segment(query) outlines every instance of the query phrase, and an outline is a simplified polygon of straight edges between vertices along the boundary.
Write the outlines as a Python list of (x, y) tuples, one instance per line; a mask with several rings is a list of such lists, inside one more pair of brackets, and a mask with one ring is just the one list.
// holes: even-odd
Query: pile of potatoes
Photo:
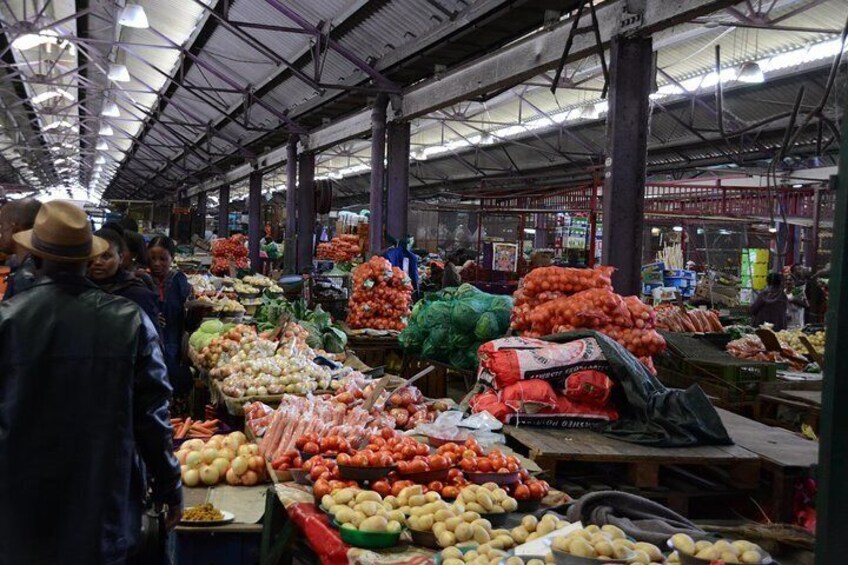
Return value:
[(499, 565), (507, 557), (507, 553), (501, 549), (492, 547), (491, 544), (482, 544), (463, 554), (459, 548), (455, 547), (448, 547), (441, 552), (441, 561), (442, 565)]
[(612, 525), (605, 525), (601, 527), (590, 525), (565, 536), (555, 536), (552, 542), (552, 549), (580, 557), (597, 559), (602, 561), (612, 559), (629, 559), (631, 563), (636, 563), (647, 565), (654, 563), (662, 563), (664, 558), (659, 548), (653, 544), (642, 542), (631, 542), (620, 528)]
[(370, 532), (386, 532), (393, 533), (400, 532), (405, 522), (405, 515), (400, 511), (392, 508), (384, 502), (381, 496), (377, 492), (348, 488), (344, 488), (322, 497), (321, 506), (326, 510), (331, 513), (341, 528)]
[(518, 506), (516, 499), (509, 496), (507, 492), (495, 483), (490, 482), (482, 485), (471, 484), (462, 488), (456, 500), (464, 505), (466, 510), (483, 514), (497, 514), (516, 511)]
[[(384, 504), (392, 510), (396, 510), (407, 516), (419, 515), (426, 512), (422, 510), (429, 505), (438, 502), (443, 502), (439, 493), (434, 491), (423, 493), (423, 489), (421, 485), (415, 485), (403, 488), (396, 496), (389, 495), (383, 500)], [(434, 511), (425, 513), (436, 513)]]
[(495, 549), (504, 549), (512, 546), (513, 542), (507, 530), (493, 530), (491, 523), (477, 512), (463, 511), (461, 506), (454, 505), (450, 507), (437, 510), (436, 514), (419, 516), (410, 522), (410, 528), (421, 531), (432, 531), (440, 547), (447, 548), (463, 542), (475, 542), (480, 545)]
[(766, 554), (759, 546), (751, 542), (742, 540), (730, 542), (726, 540), (721, 540), (713, 542), (703, 540), (695, 542), (691, 537), (685, 534), (680, 533), (674, 535), (670, 540), (670, 544), (675, 550), (697, 558), (711, 561), (720, 560), (728, 564), (750, 564), (754, 565), (762, 563)]
[(523, 516), (520, 526), (517, 526), (510, 531), (510, 535), (517, 545), (532, 541), (538, 538), (569, 525), (569, 522), (562, 520), (554, 514), (549, 513), (538, 519), (532, 515)]

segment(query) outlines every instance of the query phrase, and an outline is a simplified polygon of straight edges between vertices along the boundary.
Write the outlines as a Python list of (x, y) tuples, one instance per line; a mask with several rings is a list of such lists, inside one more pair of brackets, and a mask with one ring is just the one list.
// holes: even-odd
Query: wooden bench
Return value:
[(518, 427), (504, 427), (505, 433), (527, 449), (530, 458), (543, 469), (555, 476), (557, 464), (567, 462), (584, 462), (610, 464), (619, 464), (625, 466), (632, 485), (638, 488), (655, 488), (659, 486), (659, 473), (662, 466), (681, 468), (696, 466), (720, 467), (726, 470), (733, 484), (743, 489), (754, 489), (758, 486), (760, 461), (758, 456), (737, 445), (721, 446), (704, 446), (680, 448), (658, 448), (622, 441), (590, 430), (570, 430)]
[(804, 438), (783, 428), (774, 427), (716, 408), (728, 432), (738, 446), (758, 455), (762, 462), (763, 473), (772, 483), (771, 499), (774, 508), (775, 520), (791, 522), (792, 499), (795, 480), (809, 475), (811, 468), (818, 463), (818, 443)]

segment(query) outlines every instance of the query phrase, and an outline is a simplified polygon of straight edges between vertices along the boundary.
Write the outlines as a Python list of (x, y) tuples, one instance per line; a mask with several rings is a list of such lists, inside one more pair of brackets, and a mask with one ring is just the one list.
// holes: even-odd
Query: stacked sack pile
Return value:
[(590, 427), (617, 420), (618, 416), (613, 400), (614, 383), (609, 377), (610, 367), (595, 338), (578, 339), (564, 344), (559, 344), (526, 337), (509, 337), (485, 343), (479, 349), (480, 365), (478, 383), (484, 389), (469, 402), (473, 412), (487, 411), (504, 423), (567, 428)]
[(319, 243), (316, 252), (316, 258), (323, 260), (330, 260), (338, 262), (348, 262), (358, 256), (362, 253), (359, 243), (359, 237), (354, 234), (343, 234), (333, 237), (331, 241)]
[(526, 277), (522, 288), (516, 294), (516, 307), (513, 313), (513, 327), (525, 336), (536, 337), (579, 329), (591, 329), (601, 332), (617, 341), (626, 348), (654, 373), (652, 357), (665, 349), (665, 340), (655, 330), (656, 316), (652, 307), (645, 304), (636, 296), (623, 297), (613, 292), (610, 281), (611, 268), (603, 267), (590, 270), (555, 267), (547, 267), (532, 271)]
[(477, 351), (482, 343), (505, 335), (509, 328), (513, 302), (511, 297), (488, 294), (469, 284), (464, 284), (457, 288), (449, 288), (428, 295), (413, 307), (410, 323), (398, 338), (406, 352), (420, 355), (424, 358), (445, 363), (460, 369), (476, 370), (478, 364)]
[(392, 266), (390, 262), (380, 256), (374, 256), (367, 262), (362, 264), (353, 271), (353, 292), (349, 301), (349, 312), (346, 323), (353, 329), (365, 328), (400, 331), (405, 328), (410, 314), (410, 307), (412, 300), (412, 286), (410, 278), (401, 269)]

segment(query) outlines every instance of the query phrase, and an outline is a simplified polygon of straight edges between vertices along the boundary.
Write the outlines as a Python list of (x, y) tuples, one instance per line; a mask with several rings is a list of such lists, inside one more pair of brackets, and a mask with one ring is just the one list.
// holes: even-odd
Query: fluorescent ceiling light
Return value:
[(109, 124), (102, 124), (99, 131), (99, 135), (104, 136), (110, 136), (114, 135), (114, 132), (112, 128)]
[(47, 43), (55, 43), (58, 34), (52, 30), (43, 30), (37, 33), (28, 33), (18, 36), (12, 43), (12, 47), (19, 50), (26, 50), (34, 48)]
[(651, 234), (654, 236), (659, 236), (661, 233), (661, 231), (659, 227), (655, 227), (651, 228)]
[(117, 82), (129, 82), (131, 79), (126, 66), (121, 64), (110, 64), (108, 70), (107, 77), (111, 80)]
[(106, 150), (109, 148), (108, 147), (107, 143), (103, 140), (102, 140), (98, 142), (96, 146), (96, 150)]
[(116, 102), (108, 101), (104, 103), (101, 113), (101, 115), (108, 117), (120, 117), (120, 112)]
[(804, 187), (803, 186), (803, 184), (793, 184), (792, 187), (796, 189)]
[(73, 96), (68, 92), (64, 90), (49, 90), (32, 97), (32, 103), (37, 104), (42, 104), (42, 103), (55, 98), (59, 98), (63, 97), (70, 101), (74, 100)]
[(149, 23), (143, 7), (137, 4), (127, 4), (123, 9), (119, 17), (118, 23), (123, 26), (134, 28), (144, 29), (149, 27)]
[(96, 164), (104, 164), (106, 161), (105, 157), (101, 155), (97, 157), (95, 161)]
[(777, 227), (771, 226), (768, 229), (768, 231), (771, 233), (777, 233), (778, 231)]
[(69, 128), (74, 129), (74, 126), (70, 123), (64, 120), (55, 121), (48, 124), (42, 128), (42, 131), (49, 131), (60, 128)]
[(738, 68), (737, 73), (737, 79), (739, 82), (756, 84), (757, 83), (763, 83), (765, 80), (764, 74), (759, 64), (753, 61), (743, 62)]
[(673, 226), (673, 231), (678, 232), (683, 232), (683, 227), (681, 226)]

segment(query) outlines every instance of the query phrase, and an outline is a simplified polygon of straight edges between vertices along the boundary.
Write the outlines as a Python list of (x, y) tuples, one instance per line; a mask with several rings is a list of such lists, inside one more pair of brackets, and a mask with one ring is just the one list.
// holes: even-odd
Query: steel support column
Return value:
[(619, 36), (611, 40), (610, 91), (606, 138), (607, 151), (603, 200), (603, 263), (617, 268), (613, 278), (613, 286), (618, 293), (625, 295), (638, 295), (640, 291), (640, 277), (647, 151), (647, 141), (650, 115), (649, 98), (651, 86), (652, 38), (627, 38)]
[(388, 159), (387, 164), (387, 192), (386, 233), (397, 241), (408, 235), (408, 224), (410, 137), (410, 122), (393, 122), (388, 125), (387, 140)]
[(284, 256), (284, 268), (287, 275), (297, 272), (296, 248), (297, 204), (297, 150), (298, 136), (294, 135), (289, 138), (286, 149), (287, 153), (286, 170), (287, 179), (286, 184), (286, 214)]
[(262, 198), (262, 185), (263, 173), (260, 171), (255, 171), (250, 174), (249, 181), (248, 208), (248, 242), (250, 266), (252, 272), (262, 272), (262, 267), (260, 260), (260, 240), (262, 237), (261, 214)]
[(299, 156), (298, 163), (299, 169), (298, 173), (299, 181), (297, 192), (297, 221), (296, 244), (296, 268), (299, 273), (311, 271), (313, 252), (313, 244), (316, 220), (315, 215), (315, 192), (314, 187), (315, 153), (303, 153)]
[(534, 238), (534, 249), (546, 248), (548, 246), (547, 235), (547, 214), (541, 213), (536, 213), (534, 220), (535, 225), (534, 227), (535, 231)]
[(204, 192), (197, 195), (197, 214), (199, 218), (199, 234), (201, 238), (205, 238), (206, 226), (207, 202), (207, 193)]
[(383, 205), (384, 164), (385, 154), (386, 115), (388, 97), (384, 95), (378, 95), (374, 103), (371, 119), (372, 132), (371, 155), (369, 243), (369, 255), (379, 254), (383, 246), (384, 218)]
[[(844, 408), (848, 402), (848, 355), (844, 354), (848, 346), (848, 327), (845, 323), (845, 313), (848, 309), (848, 229), (848, 144), (842, 143), (840, 154), (835, 212), (833, 227), (833, 242), (829, 285), (830, 291), (826, 316), (827, 336), (825, 351), (819, 450), (818, 489), (816, 506), (817, 518), (815, 561), (816, 565), (826, 565), (842, 563), (848, 550), (848, 511), (848, 485), (845, 480), (848, 469), (848, 436), (845, 432), (848, 427), (848, 411)], [(843, 127), (843, 136), (848, 134), (848, 127)]]
[(218, 225), (217, 229), (219, 238), (224, 238), (229, 236), (230, 185), (226, 184), (220, 187), (219, 192)]

